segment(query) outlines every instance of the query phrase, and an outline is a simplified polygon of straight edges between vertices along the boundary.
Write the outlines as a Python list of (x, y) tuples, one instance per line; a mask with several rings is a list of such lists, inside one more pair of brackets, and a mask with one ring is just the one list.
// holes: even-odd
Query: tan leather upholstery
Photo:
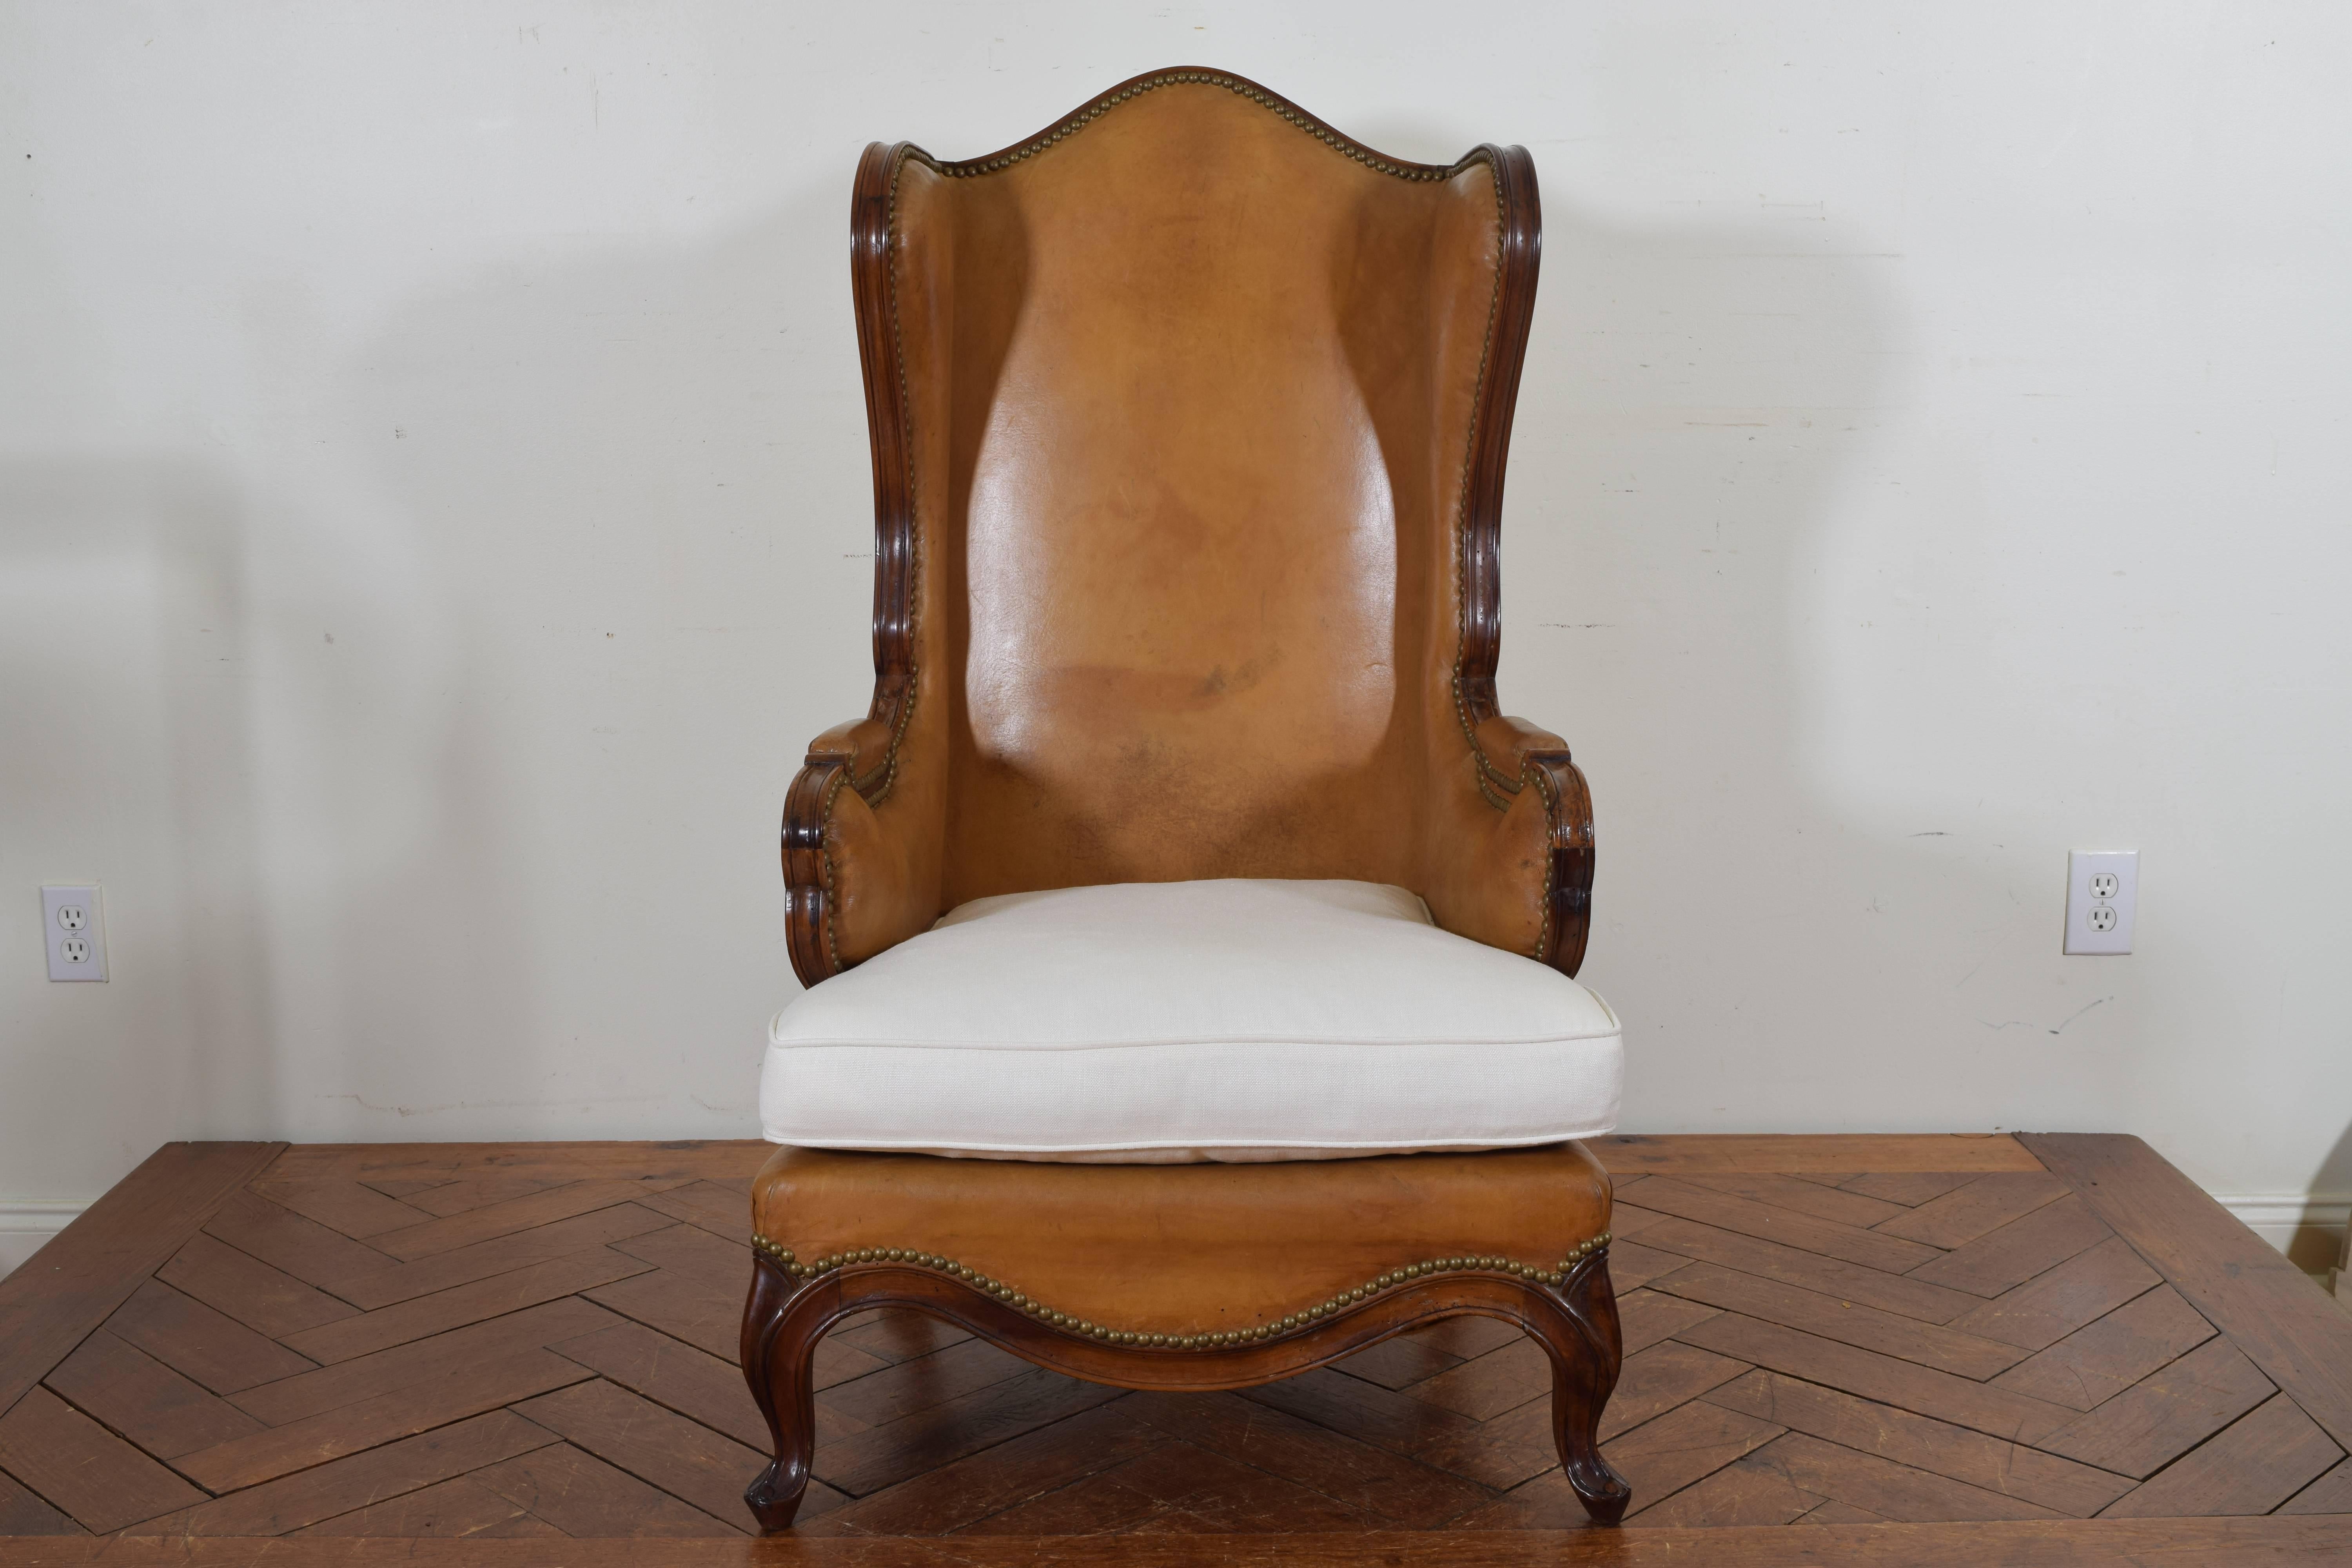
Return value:
[(871, 718), (821, 738), (794, 800), (803, 814), (794, 907), (819, 911), (794, 960), (811, 983), (920, 931), (948, 909), (989, 894), (1087, 884), (1235, 877), (1353, 879), (1411, 888), (1449, 931), (1573, 968), (1582, 944), (1559, 948), (1559, 851), (1591, 848), (1581, 784), (1558, 739), (1492, 715), (1489, 600), (1479, 608), (1466, 529), (1480, 460), (1496, 496), (1526, 310), (1505, 321), (1505, 171), (1487, 149), (1446, 172), (1396, 165), (1318, 132), (1275, 100), (1210, 81), (1181, 80), (1097, 105), (1076, 130), (1023, 157), (948, 166), (905, 148), (868, 156), (889, 239), (861, 294), (879, 491), (904, 494), (912, 537), (881, 552), (882, 600), (903, 589), (904, 612), (877, 611), (884, 678)]
[(1068, 1316), (1127, 1331), (1174, 1334), (1231, 1331), (1269, 1324), (1411, 1263), (1486, 1256), (1547, 1268), (1609, 1228), (1610, 1184), (1598, 1162), (1579, 1143), (1532, 1150), (1249, 1164), (1079, 1165), (781, 1148), (759, 1174), (752, 1192), (755, 1229), (806, 1262), (866, 1248), (938, 1254), (989, 1276)]

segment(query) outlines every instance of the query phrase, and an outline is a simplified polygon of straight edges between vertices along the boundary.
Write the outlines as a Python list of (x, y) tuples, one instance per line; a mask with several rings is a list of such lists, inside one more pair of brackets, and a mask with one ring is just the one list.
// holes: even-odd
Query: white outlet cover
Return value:
[(100, 888), (95, 885), (43, 885), (41, 890), (48, 978), (54, 982), (105, 982), (108, 978)]
[[(2132, 952), (2137, 875), (2137, 851), (2071, 851), (2063, 952), (2076, 955), (2119, 955)], [(2100, 899), (2107, 876), (2114, 879), (2115, 889), (2110, 897)], [(2101, 879), (2100, 887), (2094, 889), (2094, 879)]]

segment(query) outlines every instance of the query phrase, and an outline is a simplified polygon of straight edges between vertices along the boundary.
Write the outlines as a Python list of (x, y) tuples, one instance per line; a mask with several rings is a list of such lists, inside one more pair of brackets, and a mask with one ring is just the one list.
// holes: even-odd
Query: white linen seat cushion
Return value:
[(1622, 1079), (1621, 1024), (1601, 997), (1548, 965), (1439, 930), (1418, 897), (1400, 888), (1359, 881), (1223, 880), (1095, 886), (981, 899), (956, 908), (929, 931), (814, 987), (775, 1016), (761, 1079), (761, 1121), (770, 1141), (808, 1146), (1041, 1160), (1133, 1163), (1264, 1160), (1525, 1146), (1597, 1135), (1615, 1126)]

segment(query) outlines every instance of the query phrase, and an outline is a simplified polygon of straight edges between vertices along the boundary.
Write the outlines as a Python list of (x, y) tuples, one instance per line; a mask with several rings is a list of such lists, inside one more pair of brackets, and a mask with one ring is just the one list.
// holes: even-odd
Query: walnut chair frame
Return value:
[[(1524, 148), (1481, 145), (1450, 166), (1412, 163), (1367, 148), (1268, 90), (1225, 71), (1180, 68), (1130, 79), (1025, 142), (978, 159), (943, 162), (907, 143), (866, 148), (851, 205), (853, 281), (876, 485), (875, 695), (867, 717), (819, 737), (788, 793), (782, 835), (791, 957), (809, 986), (913, 935), (967, 899), (1032, 888), (1235, 876), (1328, 876), (1415, 885), (1440, 925), (1574, 974), (1586, 948), (1594, 846), (1590, 794), (1562, 740), (1498, 711), (1500, 512), (1509, 429), (1537, 284), (1541, 218), (1532, 162)], [(1413, 198), (1494, 215), (1465, 244), (1484, 338), (1457, 366), (1459, 427), (1432, 491), (1452, 487), (1430, 527), (1445, 568), (1427, 574), (1447, 646), (1425, 663), (1430, 713), (1422, 729), (1440, 806), (1417, 805), (1424, 861), (1398, 866), (1267, 837), (1264, 802), (1219, 845), (1187, 847), (1185, 802), (1108, 846), (1060, 826), (1033, 832), (1028, 863), (941, 848), (950, 819), (987, 833), (989, 801), (946, 803), (940, 774), (982, 767), (938, 731), (964, 720), (949, 646), (957, 630), (955, 508), (970, 504), (971, 456), (917, 419), (924, 376), (901, 304), (929, 254), (904, 230), (909, 178), (924, 186), (1041, 179), (1065, 145), (1109, 119), (1130, 142), (1145, 132), (1208, 146), (1215, 136), (1252, 136), (1261, 165), (1309, 143), (1366, 202), (1386, 200), (1384, 181), (1436, 188)], [(953, 1257), (954, 1235), (876, 1235), (780, 1211), (785, 1149), (754, 1187), (755, 1267), (740, 1341), (744, 1373), (774, 1436), (776, 1459), (745, 1494), (763, 1531), (789, 1527), (809, 1479), (814, 1428), (811, 1360), (824, 1331), (848, 1315), (889, 1305), (936, 1315), (1045, 1368), (1126, 1389), (1211, 1390), (1254, 1386), (1328, 1363), (1419, 1324), (1466, 1313), (1513, 1321), (1543, 1345), (1554, 1370), (1554, 1434), (1566, 1477), (1597, 1522), (1615, 1523), (1631, 1491), (1597, 1451), (1597, 1423), (1618, 1376), (1622, 1344), (1608, 1271), (1607, 1186), (1594, 1162), (1559, 1230), (1461, 1257), (1396, 1258), (1315, 1302), (1286, 1301), (1227, 1325), (1097, 1321), (1023, 1291), (1037, 1288), (1002, 1252)], [(1146, 816), (1184, 784), (1135, 795)], [(1223, 663), (1200, 689), (1215, 694), (1227, 675)]]

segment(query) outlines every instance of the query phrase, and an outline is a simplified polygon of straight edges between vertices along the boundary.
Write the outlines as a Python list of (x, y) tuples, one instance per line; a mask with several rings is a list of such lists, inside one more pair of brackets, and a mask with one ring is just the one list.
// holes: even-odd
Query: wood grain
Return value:
[[(241, 1189), (199, 1229), (148, 1252), (156, 1271), (124, 1325), (231, 1381), (257, 1343), (299, 1370), (219, 1394), (108, 1329), (83, 1334), (46, 1371), (46, 1433), (25, 1466), (63, 1470), (37, 1485), (0, 1457), (0, 1556), (83, 1550), (86, 1527), (51, 1492), (125, 1464), (173, 1488), (114, 1561), (364, 1563), (464, 1548), (467, 1562), (1578, 1562), (1598, 1532), (1562, 1529), (1581, 1512), (1550, 1447), (1548, 1369), (1514, 1323), (1475, 1317), (1443, 1321), (1246, 1394), (1139, 1396), (1036, 1373), (961, 1329), (897, 1308), (866, 1313), (820, 1343), (820, 1464), (863, 1489), (855, 1497), (819, 1479), (791, 1538), (754, 1543), (730, 1467), (752, 1464), (765, 1438), (733, 1363), (756, 1146), (375, 1146), (363, 1152), (287, 1151), (264, 1186), (308, 1213)], [(1602, 1416), (1602, 1449), (1644, 1488), (1608, 1562), (2322, 1562), (2311, 1543), (2346, 1541), (2352, 1459), (2231, 1333), (2215, 1331), (2136, 1237), (2093, 1205), (2088, 1245), (1987, 1296), (1640, 1206), (1644, 1188), (1675, 1185), (1787, 1212), (1795, 1229), (1866, 1230), (1966, 1191), (1997, 1171), (1844, 1171), (1821, 1140), (1788, 1146), (1815, 1168), (1661, 1170), (1626, 1178), (1642, 1239), (1619, 1244), (1647, 1286), (1626, 1288), (1622, 1378)], [(363, 1292), (370, 1314), (610, 1247), (646, 1272), (314, 1368), (285, 1341), (363, 1317), (337, 1290)], [(680, 1181), (644, 1198), (551, 1220), (404, 1264), (316, 1215), (372, 1226), (390, 1211), (324, 1186), (363, 1184), (421, 1212), (447, 1215), (604, 1181)], [(1946, 1248), (1979, 1284), (2052, 1251), (2049, 1210), (2107, 1194), (2078, 1187)], [(226, 1485), (244, 1475), (211, 1468), (241, 1458), (268, 1475), (211, 1500), (175, 1475), (184, 1461)], [(1990, 1343), (2022, 1358), (1985, 1379), (1930, 1363)], [(98, 1489), (79, 1501), (110, 1522), (158, 1501)], [(2206, 1284), (2228, 1300), (2258, 1256), (2225, 1252)], [(1774, 1315), (1911, 1350), (1926, 1362), (1767, 1320)], [(516, 1413), (572, 1406), (582, 1443)], [(2078, 1518), (1960, 1522), (1961, 1516), (2037, 1510)], [(2277, 1507), (2272, 1518), (2231, 1522), (2203, 1511)]]
[(4, 1415), (97, 1325), (104, 1321), (163, 1263), (217, 1205), (260, 1173), (286, 1146), (278, 1143), (172, 1143), (163, 1146), (0, 1282), (0, 1415)]
[(2324, 1295), (2293, 1263), (2256, 1237), (2140, 1140), (2124, 1135), (2035, 1134), (2026, 1142), (2195, 1307), (2305, 1410), (2339, 1447), (2352, 1447), (2352, 1317)]

